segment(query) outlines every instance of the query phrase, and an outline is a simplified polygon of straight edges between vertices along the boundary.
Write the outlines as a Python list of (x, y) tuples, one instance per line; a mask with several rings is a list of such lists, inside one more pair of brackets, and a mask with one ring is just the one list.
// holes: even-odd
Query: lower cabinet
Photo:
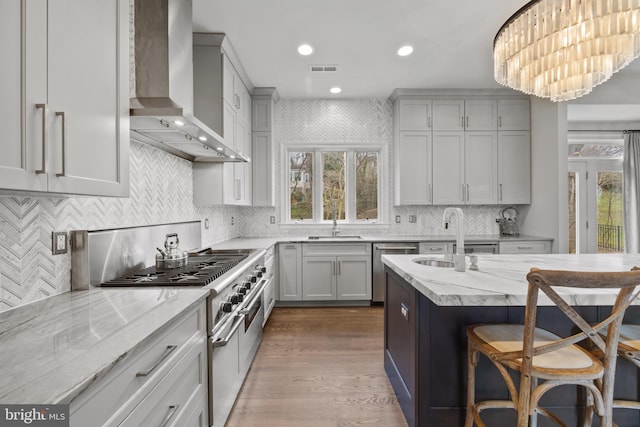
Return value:
[(302, 251), (300, 243), (285, 243), (278, 246), (278, 259), (279, 281), (279, 300), (284, 301), (294, 301), (302, 299)]
[(302, 244), (302, 288), (303, 300), (307, 301), (320, 300), (371, 300), (371, 245), (367, 243), (319, 244)]
[(152, 425), (175, 426), (208, 426), (207, 395), (207, 384), (208, 370), (205, 301), (195, 308), (182, 315), (171, 323), (156, 337), (150, 342), (125, 355), (103, 378), (93, 384), (70, 403), (70, 427), (96, 426), (129, 426)]
[(541, 241), (521, 241), (499, 242), (499, 254), (546, 254), (551, 253), (551, 240), (543, 240)]

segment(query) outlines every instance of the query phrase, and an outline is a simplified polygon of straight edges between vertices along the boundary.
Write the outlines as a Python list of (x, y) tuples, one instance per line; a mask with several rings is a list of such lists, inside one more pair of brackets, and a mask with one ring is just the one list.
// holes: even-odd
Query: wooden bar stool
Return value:
[[(640, 369), (640, 325), (628, 324), (622, 324), (620, 330), (618, 348), (618, 354), (626, 359)], [(613, 401), (613, 408), (640, 409), (640, 402), (636, 401), (622, 400), (617, 399)]]
[[(486, 427), (480, 417), (480, 412), (489, 408), (512, 408), (518, 412), (518, 427), (536, 426), (538, 413), (564, 427), (563, 421), (546, 409), (539, 407), (538, 402), (546, 392), (558, 386), (569, 384), (584, 387), (587, 391), (587, 414), (593, 411), (601, 417), (601, 427), (612, 427), (613, 380), (615, 375), (616, 359), (620, 327), (624, 313), (637, 295), (633, 292), (640, 283), (640, 271), (618, 272), (580, 272), (531, 269), (527, 276), (528, 288), (524, 325), (502, 324), (472, 325), (467, 328), (468, 350), (467, 413), (464, 427), (472, 427), (474, 423), (481, 427)], [(561, 298), (554, 287), (617, 289), (617, 297), (610, 316), (593, 327)], [(510, 395), (510, 400), (495, 400), (475, 402), (475, 370), (478, 360), (478, 352), (489, 358), (503, 377)], [(568, 337), (562, 337), (536, 326), (537, 303), (540, 290), (546, 294), (553, 302), (582, 332)], [(576, 344), (588, 339), (602, 351), (604, 361)], [(520, 373), (520, 383), (518, 387), (509, 373), (509, 368)], [(607, 327), (606, 338), (597, 333)], [(590, 423), (590, 417), (585, 417), (585, 423)]]

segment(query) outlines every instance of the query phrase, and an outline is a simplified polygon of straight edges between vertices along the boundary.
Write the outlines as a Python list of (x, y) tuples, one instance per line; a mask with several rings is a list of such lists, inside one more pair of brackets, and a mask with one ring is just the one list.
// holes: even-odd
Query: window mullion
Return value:
[(323, 171), (322, 152), (319, 150), (314, 150), (314, 165), (313, 180), (314, 192), (313, 197), (314, 201), (313, 210), (313, 221), (321, 224), (323, 216), (323, 205), (322, 201), (323, 197)]
[(347, 222), (350, 223), (354, 222), (355, 218), (355, 156), (354, 151), (347, 151), (346, 167), (345, 198), (345, 205), (346, 213), (345, 217)]

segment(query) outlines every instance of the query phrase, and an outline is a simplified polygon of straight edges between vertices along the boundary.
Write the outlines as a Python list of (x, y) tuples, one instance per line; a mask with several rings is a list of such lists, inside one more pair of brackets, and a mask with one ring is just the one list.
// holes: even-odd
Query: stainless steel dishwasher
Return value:
[(372, 278), (373, 282), (372, 287), (372, 303), (383, 303), (384, 301), (386, 284), (384, 270), (384, 266), (381, 260), (381, 256), (384, 254), (419, 254), (419, 242), (385, 242), (383, 243), (374, 243), (373, 246)]

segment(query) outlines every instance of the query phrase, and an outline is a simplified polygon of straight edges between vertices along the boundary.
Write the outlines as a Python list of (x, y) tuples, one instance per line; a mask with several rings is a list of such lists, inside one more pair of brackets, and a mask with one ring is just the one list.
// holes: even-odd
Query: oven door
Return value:
[(244, 377), (247, 373), (262, 340), (263, 329), (262, 329), (264, 317), (263, 294), (264, 287), (266, 284), (266, 277), (257, 284), (251, 298), (240, 312), (244, 315), (245, 322), (243, 328), (240, 333), (240, 371)]
[(240, 369), (239, 345), (241, 332), (245, 321), (244, 315), (229, 317), (222, 326), (216, 330), (210, 339), (209, 344), (211, 346), (209, 370), (209, 419), (212, 426), (223, 427), (233, 406), (238, 393), (242, 385), (244, 376)]

